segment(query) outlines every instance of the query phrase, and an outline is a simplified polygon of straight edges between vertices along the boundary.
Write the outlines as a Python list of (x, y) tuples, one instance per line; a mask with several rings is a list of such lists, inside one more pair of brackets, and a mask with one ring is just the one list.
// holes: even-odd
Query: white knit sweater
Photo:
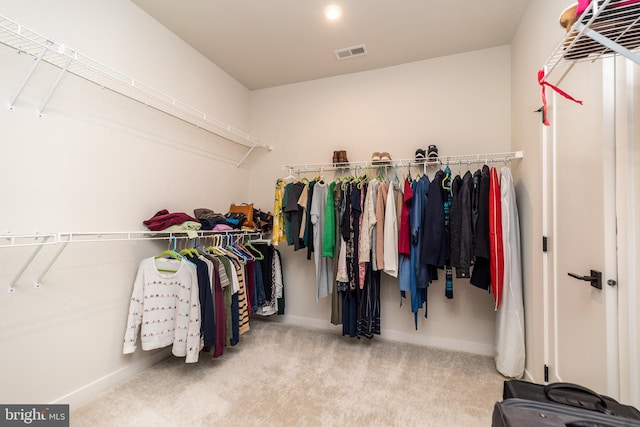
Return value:
[[(133, 287), (123, 348), (123, 354), (133, 353), (136, 349), (137, 336), (140, 331), (142, 350), (150, 350), (160, 348), (173, 344), (172, 353), (179, 357), (186, 357), (186, 363), (197, 363), (200, 349), (200, 309), (196, 267), (187, 261), (151, 257), (141, 261)], [(164, 272), (159, 270), (175, 270), (175, 272)]]

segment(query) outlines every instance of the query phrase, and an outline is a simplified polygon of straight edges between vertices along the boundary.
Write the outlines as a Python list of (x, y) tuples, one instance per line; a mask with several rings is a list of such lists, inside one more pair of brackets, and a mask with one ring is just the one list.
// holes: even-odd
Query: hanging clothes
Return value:
[(490, 201), (489, 206), (490, 252), (490, 263), (491, 283), (495, 304), (496, 311), (501, 303), (504, 275), (504, 261), (502, 229), (501, 195), (499, 179), (495, 168), (490, 168)]
[(445, 221), (445, 203), (446, 191), (443, 187), (443, 181), (445, 176), (443, 171), (437, 171), (428, 188), (428, 195), (425, 210), (425, 215), (423, 227), (421, 262), (431, 267), (429, 281), (437, 280), (437, 272), (436, 268), (440, 268), (444, 267), (447, 255), (447, 239)]
[(459, 238), (458, 247), (453, 249), (457, 254), (456, 264), (453, 264), (456, 269), (456, 278), (468, 278), (471, 276), (470, 271), (474, 256), (472, 240), (473, 238), (472, 230), (471, 201), (471, 195), (473, 187), (473, 178), (471, 172), (467, 171), (459, 182), (460, 185), (458, 195), (454, 194), (454, 199), (458, 199), (456, 205), (458, 210), (456, 213), (456, 225), (460, 226), (457, 231)]
[(384, 267), (383, 269), (385, 273), (392, 277), (396, 278), (398, 275), (398, 231), (395, 190), (396, 184), (392, 183), (389, 188), (385, 206), (384, 228), (383, 230), (384, 240), (383, 255)]
[[(424, 209), (426, 205), (429, 182), (428, 176), (424, 175), (419, 179), (414, 181), (413, 188), (414, 195), (410, 211), (411, 241), (410, 266), (411, 266), (410, 277), (410, 287), (411, 309), (414, 316), (414, 320), (416, 331), (418, 326), (417, 319), (418, 311), (425, 305), (429, 276), (427, 267), (420, 262), (422, 248), (421, 239), (422, 236), (421, 229), (424, 225)], [(425, 317), (428, 315), (425, 309)]]
[(186, 363), (197, 363), (200, 350), (200, 334), (201, 318), (197, 272), (194, 265), (185, 260), (180, 260), (151, 257), (141, 260), (133, 286), (123, 346), (123, 354), (133, 353), (136, 349), (139, 334), (142, 349), (146, 351), (166, 347), (172, 344), (172, 354), (178, 357), (185, 357)]
[(285, 184), (284, 180), (278, 179), (275, 187), (273, 223), (272, 238), (273, 245), (276, 246), (280, 243), (286, 241), (284, 220), (283, 203), (284, 192)]
[(331, 308), (331, 323), (335, 325), (342, 325), (342, 317), (343, 301), (344, 296), (342, 292), (343, 285), (339, 285), (339, 282), (345, 283), (346, 273), (346, 253), (341, 262), (340, 255), (342, 250), (346, 250), (342, 245), (341, 230), (343, 195), (344, 194), (341, 183), (338, 180), (333, 187), (333, 206), (335, 226), (334, 239), (334, 259), (333, 263), (336, 274), (336, 278), (333, 282), (333, 286)]
[(213, 279), (214, 277), (213, 287), (215, 326), (216, 331), (213, 356), (215, 358), (222, 356), (226, 340), (226, 330), (225, 323), (227, 307), (225, 306), (224, 295), (224, 287), (231, 286), (223, 264), (219, 259), (208, 254), (204, 256), (213, 262), (214, 270)]
[(306, 214), (306, 222), (304, 235), (303, 240), (304, 245), (307, 247), (307, 260), (311, 260), (311, 255), (314, 251), (313, 227), (311, 221), (311, 208), (313, 201), (313, 195), (315, 186), (317, 182), (316, 180), (309, 181), (308, 190)]
[(404, 188), (402, 202), (400, 227), (398, 239), (399, 266), (398, 283), (402, 298), (404, 298), (407, 291), (411, 290), (412, 265), (410, 260), (411, 252), (411, 237), (410, 214), (411, 208), (413, 201), (413, 190), (409, 179), (405, 177), (404, 184)]
[[(389, 185), (385, 182), (380, 182), (377, 193), (375, 214), (376, 214), (375, 234), (376, 238), (376, 246), (375, 244), (376, 251), (375, 255), (376, 263), (376, 270), (384, 270), (384, 250), (385, 246), (384, 233), (385, 220), (386, 214), (385, 210), (386, 206), (386, 201), (388, 197)], [(397, 247), (397, 243), (393, 242), (393, 246)], [(395, 215), (395, 209), (394, 211), (394, 217)]]
[(330, 182), (327, 192), (327, 200), (326, 198), (324, 217), (320, 219), (324, 222), (322, 236), (322, 256), (332, 258), (334, 257), (335, 249), (335, 237), (336, 233), (335, 208), (334, 200), (335, 182)]
[(314, 258), (316, 269), (316, 301), (329, 295), (332, 290), (332, 283), (334, 278), (332, 258), (323, 257), (322, 239), (324, 232), (324, 219), (327, 206), (328, 186), (325, 182), (321, 181), (314, 186), (313, 195), (313, 199), (310, 211), (311, 221), (313, 225)]
[[(343, 335), (370, 338), (380, 333), (380, 271), (397, 278), (401, 295), (400, 306), (408, 290), (411, 295), (411, 310), (417, 330), (419, 312), (424, 306), (424, 315), (428, 318), (427, 291), (430, 284), (439, 279), (439, 270), (445, 270), (445, 298), (453, 298), (454, 273), (457, 279), (469, 279), (472, 285), (492, 291), (499, 308), (501, 291), (495, 285), (501, 284), (500, 249), (496, 244), (502, 234), (496, 225), (501, 215), (496, 197), (501, 196), (497, 172), (485, 165), (473, 173), (470, 169), (453, 177), (449, 167), (436, 171), (431, 181), (426, 173), (413, 180), (409, 176), (404, 179), (402, 188), (396, 179), (390, 183), (381, 175), (377, 178), (341, 177), (332, 182), (312, 182), (302, 190), (295, 204), (305, 212), (300, 223), (306, 225), (294, 233), (308, 248), (312, 247), (316, 269), (316, 300), (332, 294), (330, 323), (342, 326)], [(295, 184), (289, 184), (284, 199), (296, 196)], [(256, 280), (256, 294), (260, 290)]]
[(480, 182), (478, 189), (478, 217), (475, 248), (474, 253), (475, 257), (475, 261), (471, 278), (470, 283), (475, 286), (485, 290), (489, 290), (491, 285), (490, 248), (489, 213), (490, 181), (490, 171), (488, 165), (483, 165)]
[(442, 186), (445, 192), (444, 203), (443, 201), (445, 222), (446, 246), (445, 273), (445, 295), (447, 299), (453, 299), (453, 277), (452, 266), (450, 256), (451, 252), (450, 225), (450, 209), (452, 201), (452, 186), (451, 171), (448, 165), (444, 171), (445, 175), (443, 179)]
[(378, 180), (372, 179), (368, 184), (366, 188), (366, 192), (363, 192), (364, 201), (362, 211), (360, 237), (358, 251), (359, 249), (359, 259), (360, 265), (371, 261), (372, 235), (372, 228), (376, 221), (375, 213), (374, 209), (375, 199), (373, 196), (374, 188)]
[(287, 231), (287, 240), (289, 245), (293, 245), (296, 251), (305, 248), (303, 238), (300, 238), (300, 232), (304, 218), (304, 211), (298, 202), (302, 193), (306, 186), (303, 182), (296, 182), (288, 185), (289, 189), (287, 196), (287, 200), (284, 206), (285, 220), (291, 225)]
[(519, 220), (512, 175), (508, 167), (502, 167), (501, 172), (501, 182), (502, 234), (504, 249), (504, 291), (501, 304), (498, 308), (496, 320), (496, 355), (495, 360), (497, 370), (506, 377), (519, 378), (523, 377), (525, 366), (525, 344), (524, 321), (523, 289), (520, 250), (520, 233)]

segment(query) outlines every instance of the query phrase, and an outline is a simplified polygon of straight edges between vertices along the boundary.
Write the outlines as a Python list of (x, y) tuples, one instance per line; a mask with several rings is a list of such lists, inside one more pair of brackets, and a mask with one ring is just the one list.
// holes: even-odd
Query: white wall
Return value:
[[(416, 149), (437, 143), (441, 155), (451, 155), (502, 152), (511, 150), (510, 51), (508, 46), (494, 48), (376, 70), (255, 91), (251, 93), (251, 132), (275, 145), (276, 150), (258, 159), (251, 171), (250, 198), (261, 206), (272, 204), (276, 178), (288, 175), (280, 169), (283, 164), (331, 162), (333, 150), (346, 149), (351, 162), (370, 160), (372, 151), (389, 151), (394, 159), (413, 158)], [(495, 315), (491, 295), (470, 285), (466, 280), (456, 280), (454, 287), (455, 299), (447, 300), (444, 295), (444, 280), (436, 281), (428, 290), (429, 319), (424, 319), (422, 310), (420, 314), (419, 330), (415, 331), (408, 300), (401, 308), (397, 282), (383, 274), (381, 288), (383, 337), (493, 355)], [(284, 244), (282, 248), (287, 295), (287, 321), (330, 328), (330, 298), (315, 302), (314, 264), (301, 252), (295, 252)]]
[[(245, 150), (218, 137), (115, 94), (72, 75), (65, 76), (40, 119), (35, 113), (57, 76), (57, 69), (42, 63), (16, 103), (15, 112), (0, 107), (0, 142), (3, 164), (0, 168), (0, 233), (143, 230), (142, 221), (161, 209), (193, 213), (193, 208), (206, 207), (225, 213), (231, 201), (245, 201), (248, 193), (248, 176), (223, 159), (239, 159)], [(154, 360), (149, 354), (121, 355), (128, 302), (138, 261), (161, 251), (167, 244), (110, 242), (97, 244), (79, 243), (69, 245), (46, 277), (42, 289), (33, 289), (32, 283), (54, 254), (54, 248), (44, 248), (16, 285), (16, 292), (8, 295), (6, 288), (33, 250), (0, 248), (0, 379), (0, 401), (6, 403), (73, 402), (146, 366)], [(49, 1), (43, 0), (14, 1), (0, 0), (0, 13), (13, 21), (64, 44), (245, 131), (249, 125), (249, 91), (126, 0)], [(7, 105), (34, 61), (30, 58), (0, 44), (0, 104)]]

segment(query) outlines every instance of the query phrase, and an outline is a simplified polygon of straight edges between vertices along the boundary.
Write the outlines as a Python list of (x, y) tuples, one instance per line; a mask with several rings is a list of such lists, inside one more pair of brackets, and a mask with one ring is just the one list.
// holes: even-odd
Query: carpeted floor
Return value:
[(204, 352), (197, 364), (185, 364), (183, 359), (171, 358), (164, 361), (76, 408), (71, 408), (70, 420), (72, 426), (367, 426), (490, 426), (493, 406), (496, 401), (501, 400), (503, 377), (496, 372), (492, 358), (387, 341), (378, 338), (357, 340), (341, 336), (339, 332), (301, 328), (272, 321), (252, 320), (250, 332), (242, 336), (239, 345), (226, 350), (221, 358), (213, 360)]

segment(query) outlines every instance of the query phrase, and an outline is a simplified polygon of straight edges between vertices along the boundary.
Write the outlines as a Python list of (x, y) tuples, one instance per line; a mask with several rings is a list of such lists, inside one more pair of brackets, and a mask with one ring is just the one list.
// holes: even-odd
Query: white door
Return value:
[[(547, 297), (546, 322), (547, 326), (545, 355), (549, 382), (565, 381), (577, 383), (614, 397), (618, 395), (618, 355), (616, 303), (617, 288), (608, 284), (617, 281), (616, 264), (615, 179), (614, 85), (612, 60), (602, 60), (594, 63), (576, 64), (559, 85), (564, 90), (585, 103), (581, 106), (556, 95), (551, 97), (551, 127), (544, 129), (543, 143), (546, 153), (546, 203), (545, 222), (548, 239), (548, 250), (545, 254)], [(601, 274), (600, 289), (585, 278)]]

